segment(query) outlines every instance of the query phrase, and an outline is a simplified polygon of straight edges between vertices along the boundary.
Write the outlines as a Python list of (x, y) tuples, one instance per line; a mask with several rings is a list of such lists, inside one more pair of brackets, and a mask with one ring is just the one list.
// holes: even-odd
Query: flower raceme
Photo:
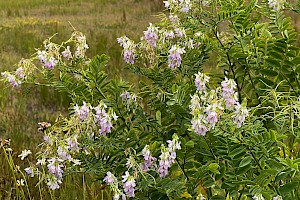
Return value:
[(136, 46), (133, 41), (126, 37), (126, 36), (122, 36), (124, 37), (117, 38), (117, 42), (120, 43), (118, 44), (124, 48), (123, 54), (124, 56), (124, 61), (129, 64), (134, 64), (136, 55), (135, 54), (136, 50)]
[[(109, 133), (110, 133), (113, 126), (113, 119), (115, 122), (118, 118), (118, 116), (110, 109), (109, 108), (107, 112), (107, 107), (102, 101), (97, 107), (93, 107), (88, 104), (84, 102), (83, 101), (83, 105), (79, 107), (77, 104), (74, 107), (75, 114), (81, 122), (86, 122), (84, 121), (92, 120), (99, 126), (100, 126), (99, 130), (99, 134), (103, 136), (105, 136)], [(95, 113), (91, 111), (93, 111), (94, 109)]]
[(234, 108), (236, 108), (232, 117), (235, 124), (239, 127), (243, 124), (245, 120), (248, 115), (248, 111), (246, 107), (246, 103), (241, 104), (238, 102), (236, 88), (237, 88), (236, 84), (234, 80), (225, 78), (225, 80), (221, 82), (222, 89), (220, 86), (215, 90), (206, 91), (209, 80), (209, 77), (200, 72), (197, 73), (199, 74), (195, 74), (195, 85), (197, 89), (195, 94), (191, 98), (191, 103), (190, 105), (191, 113), (193, 117), (191, 121), (191, 130), (197, 134), (203, 136), (205, 136), (208, 131), (214, 129), (215, 126), (224, 112), (224, 108), (231, 110)]
[(158, 39), (158, 35), (157, 35), (159, 31), (157, 27), (153, 26), (151, 22), (147, 30), (148, 31), (144, 31), (144, 38), (151, 47), (154, 48), (156, 47), (156, 42)]
[(185, 53), (185, 52), (184, 48), (180, 48), (179, 46), (175, 45), (174, 44), (170, 50), (169, 49), (168, 64), (169, 68), (174, 69), (180, 66), (182, 61), (181, 55)]

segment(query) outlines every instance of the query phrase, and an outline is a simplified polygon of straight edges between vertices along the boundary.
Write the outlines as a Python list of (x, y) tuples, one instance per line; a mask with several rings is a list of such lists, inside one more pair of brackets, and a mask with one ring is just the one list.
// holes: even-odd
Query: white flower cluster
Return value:
[(201, 136), (205, 136), (208, 131), (214, 128), (216, 124), (219, 120), (225, 109), (226, 108), (230, 110), (235, 106), (235, 111), (233, 115), (233, 122), (240, 128), (248, 115), (248, 111), (245, 104), (239, 104), (237, 97), (237, 93), (235, 92), (236, 84), (234, 80), (225, 78), (225, 79), (222, 83), (222, 88), (219, 87), (215, 90), (207, 91), (207, 85), (209, 81), (209, 77), (204, 74), (199, 72), (198, 74), (195, 74), (195, 84), (197, 91), (191, 98), (190, 110), (193, 117), (191, 121), (192, 127), (192, 131)]
[(284, 6), (285, 0), (268, 0), (268, 4), (270, 8), (276, 11), (278, 11), (284, 8)]

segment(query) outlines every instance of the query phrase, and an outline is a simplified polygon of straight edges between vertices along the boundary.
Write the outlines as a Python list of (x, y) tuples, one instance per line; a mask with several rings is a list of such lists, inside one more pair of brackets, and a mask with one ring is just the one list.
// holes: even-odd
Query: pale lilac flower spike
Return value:
[(184, 48), (180, 48), (179, 46), (175, 45), (174, 44), (170, 50), (169, 49), (168, 64), (169, 68), (174, 69), (180, 66), (182, 61), (181, 55), (185, 53), (185, 52)]
[(125, 194), (126, 194), (130, 197), (135, 197), (135, 189), (134, 189), (136, 185), (134, 178), (131, 176), (130, 175), (128, 171), (127, 172), (126, 170), (125, 175), (122, 176), (123, 180), (121, 181), (125, 183), (124, 184), (123, 186)]
[(149, 145), (146, 145), (142, 151), (142, 154), (144, 158), (144, 163), (142, 164), (141, 165), (142, 170), (146, 171), (152, 167), (154, 163), (152, 162), (155, 162), (157, 159), (155, 157), (151, 156), (150, 150), (149, 149)]
[(107, 183), (105, 184), (109, 185), (113, 183), (117, 182), (117, 178), (109, 171), (107, 173), (107, 177), (106, 175), (104, 179), (103, 180)]
[(150, 25), (147, 30), (148, 31), (144, 31), (144, 37), (148, 44), (153, 48), (157, 47), (156, 46), (156, 42), (158, 38), (157, 31), (158, 33), (158, 28), (153, 26), (151, 22)]

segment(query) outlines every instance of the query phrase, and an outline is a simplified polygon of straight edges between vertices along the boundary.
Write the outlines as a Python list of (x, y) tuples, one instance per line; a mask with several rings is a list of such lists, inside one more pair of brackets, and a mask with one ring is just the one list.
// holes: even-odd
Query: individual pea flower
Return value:
[(34, 169), (32, 167), (28, 167), (24, 169), (25, 172), (32, 177), (34, 177)]
[(134, 51), (131, 49), (128, 49), (124, 50), (124, 60), (125, 62), (130, 64), (134, 64), (135, 60), (135, 49)]
[(125, 175), (122, 176), (123, 180), (121, 181), (125, 183), (124, 184), (123, 186), (125, 194), (126, 194), (130, 197), (135, 197), (135, 187), (136, 185), (135, 180), (133, 176), (130, 176), (129, 172), (127, 171), (126, 170)]
[(79, 149), (79, 144), (77, 140), (77, 135), (70, 137), (66, 139), (67, 144), (67, 148), (71, 150), (72, 151), (78, 151)]
[(37, 159), (37, 161), (36, 165), (46, 165), (46, 158), (40, 158), (42, 159)]
[(227, 109), (231, 109), (234, 105), (238, 103), (238, 93), (236, 92), (235, 91), (237, 87), (237, 86), (234, 80), (232, 79), (227, 79), (227, 77), (225, 77), (225, 80), (221, 82), (222, 90), (222, 94), (223, 98), (225, 101), (226, 107)]
[(80, 108), (76, 103), (75, 107), (74, 105), (75, 115), (78, 116), (80, 121), (84, 121), (84, 120), (88, 119), (90, 110), (90, 106), (87, 105), (86, 102), (83, 102), (83, 104)]
[(117, 178), (109, 171), (107, 173), (107, 177), (106, 175), (104, 179), (102, 180), (105, 182), (106, 182), (107, 185), (109, 185), (113, 183), (116, 183), (117, 182)]
[(178, 16), (176, 15), (174, 15), (170, 14), (169, 16), (169, 20), (170, 20), (174, 27), (176, 27), (180, 24), (180, 20)]
[(202, 0), (202, 6), (208, 6), (210, 3), (210, 1), (206, 0)]
[(280, 196), (278, 195), (274, 197), (273, 196), (273, 200), (282, 200), (284, 199)]
[(86, 42), (86, 38), (85, 35), (84, 35), (80, 32), (76, 31), (73, 35), (74, 39), (76, 43), (76, 46), (75, 57), (79, 58), (83, 58), (85, 55), (86, 50), (89, 48), (89, 47)]
[(175, 134), (174, 133), (172, 140), (169, 140), (167, 141), (168, 145), (168, 149), (170, 153), (169, 161), (171, 165), (172, 164), (175, 162), (176, 156), (176, 150), (180, 150), (181, 148), (178, 136)]
[(246, 108), (246, 104), (245, 102), (241, 103), (243, 104), (237, 103), (235, 107), (236, 111), (235, 111), (233, 116), (231, 116), (235, 119), (233, 120), (234, 122), (237, 126), (237, 127), (241, 127), (249, 113), (248, 109)]
[(181, 38), (186, 35), (186, 33), (184, 29), (185, 28), (176, 28), (174, 29), (175, 33), (175, 36), (179, 38)]
[(167, 176), (169, 169), (171, 165), (170, 160), (170, 152), (168, 148), (164, 148), (166, 147), (162, 144), (161, 151), (161, 155), (158, 157), (160, 157), (159, 166), (158, 172), (161, 178), (163, 178)]
[(156, 47), (156, 42), (158, 39), (158, 35), (157, 35), (159, 31), (157, 27), (153, 26), (151, 22), (147, 30), (148, 31), (144, 31), (144, 38), (151, 47), (154, 48)]
[(168, 64), (169, 68), (174, 69), (180, 66), (182, 62), (182, 60), (181, 55), (185, 53), (185, 52), (184, 48), (180, 48), (179, 46), (175, 45), (174, 44), (170, 50), (169, 49)]
[(76, 58), (84, 58), (85, 54), (86, 51), (89, 47), (86, 41), (86, 37), (83, 33), (76, 31), (72, 34), (72, 38), (74, 42), (75, 40), (76, 45), (76, 49), (75, 54), (74, 54)]
[(144, 158), (144, 163), (142, 164), (141, 165), (142, 170), (145, 171), (146, 171), (151, 168), (154, 164), (154, 163), (157, 159), (155, 157), (151, 156), (151, 151), (150, 153), (149, 145), (145, 145), (145, 146), (142, 151), (142, 154)]
[(15, 72), (15, 73), (19, 78), (23, 79), (25, 76), (23, 67), (19, 67)]
[(191, 111), (190, 115), (191, 114), (193, 114), (191, 115), (196, 116), (202, 108), (201, 104), (201, 100), (198, 94), (197, 93), (192, 96), (191, 97), (191, 105), (190, 103), (189, 107)]
[(52, 190), (55, 190), (60, 188), (60, 185), (58, 185), (62, 183), (62, 181), (56, 177), (52, 175), (48, 175), (47, 179), (47, 183), (48, 187)]
[(218, 121), (219, 115), (218, 113), (222, 112), (225, 109), (220, 105), (222, 104), (214, 101), (216, 100), (213, 100), (213, 103), (207, 106), (207, 107), (204, 111), (206, 112), (207, 116), (206, 118), (207, 120), (210, 124), (212, 128), (214, 128), (217, 121)]
[(68, 47), (62, 52), (62, 56), (68, 60), (72, 58), (72, 54), (70, 50), (70, 46), (66, 46)]
[(57, 179), (57, 180), (61, 181), (62, 180), (62, 176), (63, 172), (64, 172), (62, 168), (64, 167), (64, 165), (60, 163), (64, 160), (56, 158), (54, 157), (55, 158), (48, 159), (49, 164), (47, 166), (49, 174), (50, 173), (54, 175)]
[(42, 51), (38, 50), (38, 57), (41, 63), (43, 63), (44, 67), (45, 67), (50, 70), (54, 68), (58, 63), (58, 59), (57, 61), (51, 54), (46, 52), (47, 51)]
[(123, 92), (120, 96), (122, 99), (122, 101), (126, 101), (130, 99), (131, 97), (130, 93), (127, 91)]
[(190, 0), (180, 0), (181, 4), (181, 8), (182, 6), (181, 11), (186, 13), (190, 11), (188, 10), (190, 10), (192, 5), (191, 4)]
[(253, 200), (264, 200), (264, 196), (263, 198), (262, 194), (256, 194), (253, 196)]
[(205, 117), (201, 115), (200, 117), (194, 118), (193, 118), (191, 122), (192, 124), (192, 130), (197, 134), (203, 136), (205, 136), (209, 129), (208, 128), (206, 124), (207, 124), (207, 123), (204, 118)]
[(72, 158), (71, 155), (66, 151), (68, 150), (65, 150), (62, 146), (58, 146), (57, 151), (57, 155), (60, 156), (58, 157), (64, 161), (69, 160), (73, 159)]
[(52, 139), (47, 135), (46, 134), (43, 138), (43, 139), (46, 143), (51, 144), (52, 143)]
[(193, 39), (189, 39), (185, 44), (185, 46), (189, 49), (194, 49), (195, 47), (194, 40)]
[(30, 150), (24, 149), (26, 150), (23, 150), (21, 154), (17, 156), (21, 158), (21, 160), (25, 160), (23, 159), (25, 158), (29, 155), (32, 154), (31, 150)]
[(191, 4), (190, 0), (166, 0), (168, 1), (163, 1), (163, 2), (165, 5), (165, 7), (171, 10), (178, 9), (182, 12), (188, 12), (191, 8), (192, 4)]
[(8, 72), (2, 72), (1, 74), (5, 79), (5, 81), (9, 82), (10, 85), (14, 87), (18, 87), (22, 82), (16, 78), (17, 77), (13, 75)]
[(105, 112), (107, 111), (104, 109), (108, 107), (102, 102), (100, 102), (99, 106), (93, 109), (96, 111), (95, 118), (96, 121), (100, 127), (99, 131), (100, 135), (105, 136), (108, 134), (106, 133), (110, 133), (113, 126), (112, 123), (112, 119), (116, 120), (115, 121), (119, 118), (118, 117), (114, 112), (111, 111), (110, 113)]
[(175, 35), (173, 31), (166, 31), (162, 34), (164, 34), (166, 40), (169, 40), (175, 38)]
[(197, 73), (199, 74), (195, 74), (196, 78), (195, 79), (195, 85), (197, 89), (197, 91), (202, 91), (206, 90), (206, 84), (208, 83), (210, 78), (203, 73), (199, 72)]
[(285, 0), (268, 0), (268, 3), (269, 7), (275, 11), (279, 11), (279, 10), (284, 8), (284, 6)]

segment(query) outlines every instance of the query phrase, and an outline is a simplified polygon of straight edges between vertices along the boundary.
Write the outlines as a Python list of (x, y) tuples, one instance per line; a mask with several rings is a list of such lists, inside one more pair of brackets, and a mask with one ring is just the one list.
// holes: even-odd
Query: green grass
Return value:
[[(151, 21), (153, 22), (157, 20), (154, 16), (164, 8), (154, 0), (16, 0), (12, 1), (0, 0), (0, 71), (17, 69), (15, 64), (22, 58), (28, 57), (35, 52), (35, 48), (40, 48), (44, 40), (58, 33), (53, 39), (56, 42), (61, 42), (69, 38), (74, 28), (86, 34), (90, 48), (87, 53), (89, 57), (104, 53), (111, 57), (107, 70), (108, 76), (120, 76), (126, 78), (130, 78), (121, 57), (121, 49), (116, 42), (116, 38), (125, 34), (136, 40)], [(54, 91), (44, 87), (36, 88), (32, 86), (12, 91), (0, 82), (0, 138), (10, 138), (16, 164), (24, 169), (24, 164), (17, 156), (24, 149), (30, 149), (34, 152), (38, 143), (42, 141), (43, 134), (37, 130), (39, 121), (48, 121), (53, 123), (60, 114), (66, 115), (69, 101), (63, 94), (58, 94)], [(68, 177), (64, 182), (61, 189), (53, 194), (56, 199), (107, 199), (106, 190), (100, 190), (100, 183), (87, 175), (83, 174)], [(1, 149), (0, 154), (0, 199), (14, 199), (16, 194), (15, 186), (12, 180), (12, 174)], [(45, 190), (40, 197), (38, 190), (35, 186), (36, 180), (30, 180), (29, 185), (34, 199), (50, 199), (49, 193)]]

